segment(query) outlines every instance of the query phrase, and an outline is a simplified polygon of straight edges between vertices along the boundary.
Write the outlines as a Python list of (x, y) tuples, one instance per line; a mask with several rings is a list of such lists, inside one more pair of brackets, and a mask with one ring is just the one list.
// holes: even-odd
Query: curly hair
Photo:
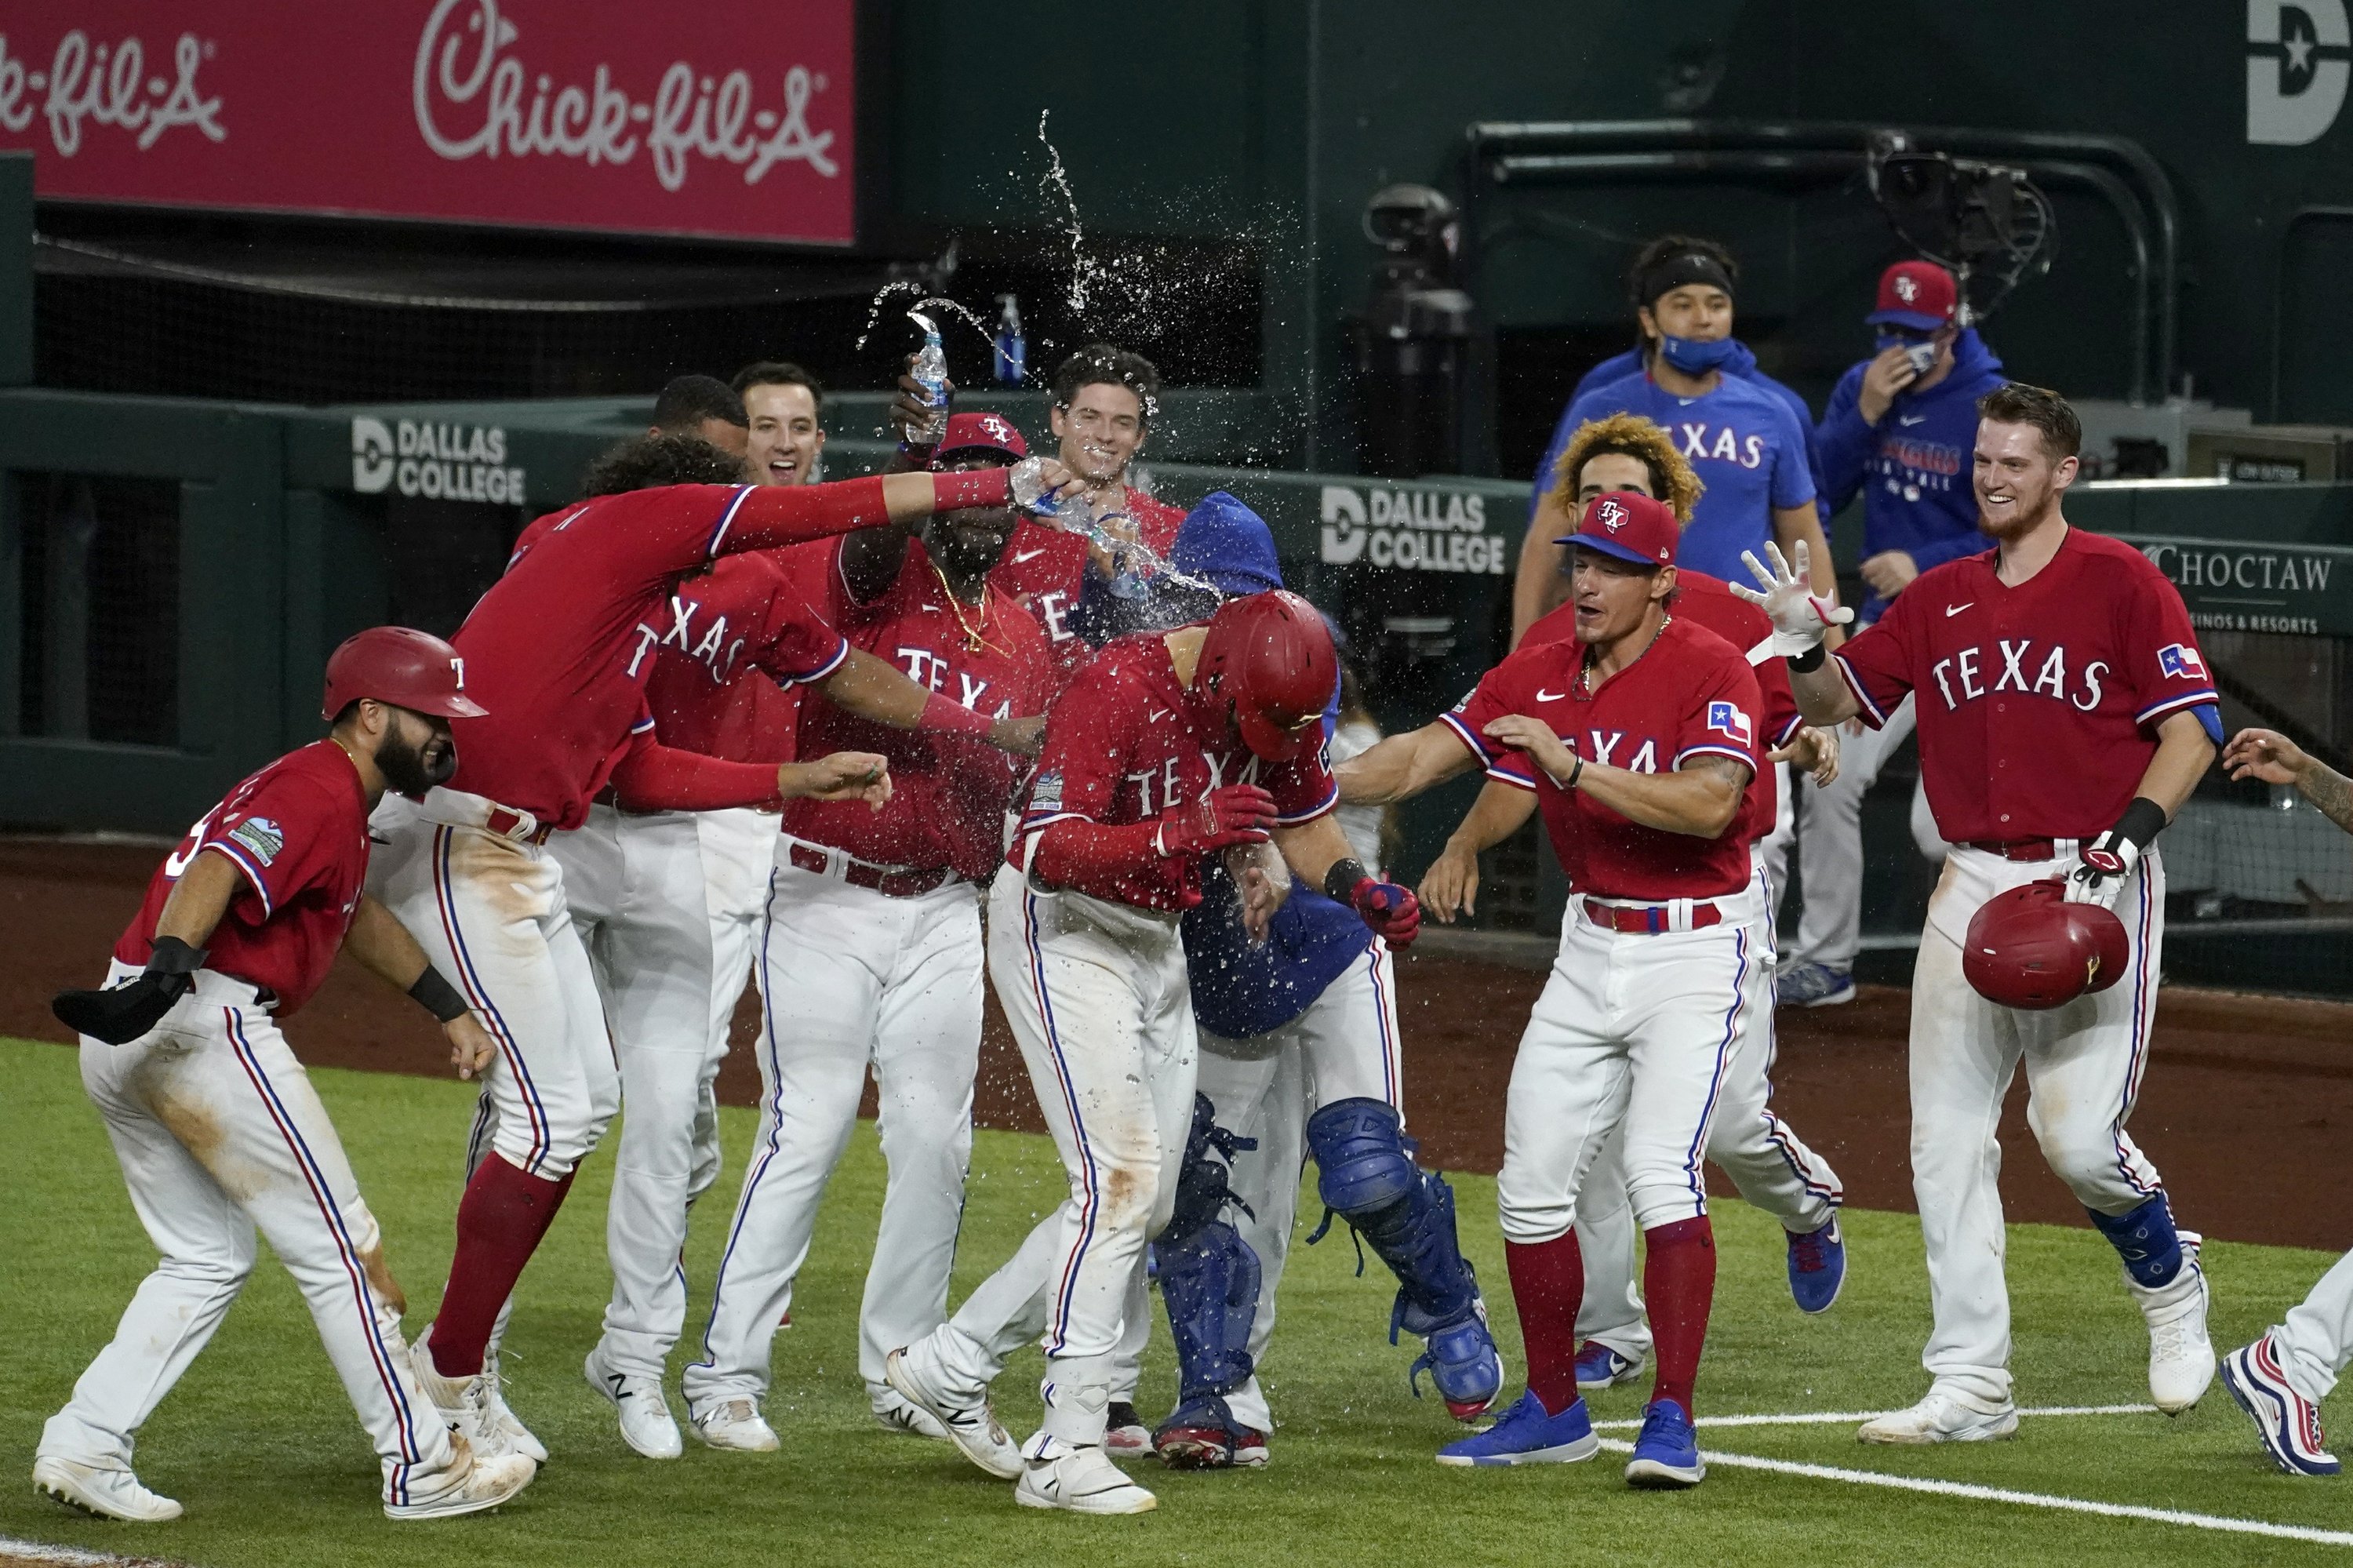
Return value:
[(1655, 499), (1670, 507), (1681, 525), (1689, 525), (1696, 503), (1705, 487), (1664, 428), (1639, 415), (1621, 413), (1583, 423), (1573, 433), (1554, 470), (1546, 497), (1573, 520), (1577, 514), (1577, 478), (1588, 462), (1596, 456), (1613, 453), (1631, 458), (1644, 464)]
[(743, 462), (693, 434), (666, 432), (633, 437), (605, 450), (590, 465), (580, 486), (583, 499), (656, 487), (681, 484), (734, 484), (744, 482)]

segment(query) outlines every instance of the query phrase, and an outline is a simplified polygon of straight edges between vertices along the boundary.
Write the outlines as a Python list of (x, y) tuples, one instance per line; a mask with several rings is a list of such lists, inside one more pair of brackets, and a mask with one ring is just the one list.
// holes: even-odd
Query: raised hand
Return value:
[(1853, 610), (1820, 598), (1810, 584), (1810, 549), (1802, 538), (1794, 544), (1794, 565), (1785, 560), (1774, 541), (1764, 545), (1771, 564), (1770, 570), (1751, 552), (1743, 552), (1743, 559), (1760, 586), (1754, 589), (1736, 584), (1728, 585), (1733, 593), (1765, 610), (1774, 626), (1773, 652), (1783, 657), (1798, 657), (1819, 646), (1831, 628), (1852, 621)]

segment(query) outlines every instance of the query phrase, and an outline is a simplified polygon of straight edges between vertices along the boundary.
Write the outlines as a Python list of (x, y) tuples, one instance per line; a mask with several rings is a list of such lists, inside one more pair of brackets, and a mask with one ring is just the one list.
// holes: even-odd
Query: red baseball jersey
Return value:
[[(1258, 783), (1272, 795), (1280, 825), (1300, 825), (1333, 810), (1338, 800), (1324, 745), (1281, 763), (1265, 763), (1220, 725), (1215, 732), (1198, 717), (1176, 673), (1164, 633), (1145, 632), (1113, 641), (1082, 669), (1049, 712), (1045, 744), (1010, 860), (1023, 865), (1030, 837), (1059, 821), (1076, 819), (1113, 826), (1149, 821), (1223, 784)], [(1198, 868), (1193, 856), (1174, 856), (1121, 880), (1122, 899), (1141, 907), (1179, 912), (1200, 901)]]
[(452, 641), (467, 663), (468, 687), (492, 716), (453, 721), (459, 765), (450, 786), (530, 812), (545, 825), (575, 828), (635, 734), (648, 729), (645, 688), (664, 636), (674, 627), (668, 600), (673, 582), (725, 553), (775, 547), (885, 521), (881, 482), (859, 481), (834, 485), (780, 487), (681, 485), (596, 498), (527, 528), (504, 576), (481, 598)]
[(192, 828), (151, 879), (140, 911), (118, 942), (113, 957), (124, 964), (143, 967), (151, 955), (157, 922), (176, 882), (205, 849), (229, 858), (246, 879), (206, 947), (206, 968), (254, 984), (274, 1001), (278, 1016), (291, 1015), (316, 991), (343, 941), (362, 893), (369, 857), (368, 805), (355, 766), (336, 742), (324, 738), (288, 755), (245, 779)]
[(771, 554), (723, 556), (707, 572), (682, 580), (671, 589), (645, 693), (661, 744), (736, 761), (781, 762), (793, 759), (790, 736), (763, 733), (763, 707), (757, 689), (817, 682), (834, 673), (848, 657), (849, 644), (801, 596)]
[[(1591, 691), (1584, 679), (1585, 645), (1570, 641), (1524, 646), (1485, 676), (1444, 720), (1497, 780), (1535, 790), (1552, 845), (1575, 891), (1612, 898), (1655, 901), (1716, 896), (1741, 891), (1749, 882), (1756, 776), (1764, 747), (1757, 740), (1759, 686), (1740, 649), (1691, 620), (1672, 614), (1651, 646), (1629, 667)], [(1582, 759), (1638, 772), (1673, 771), (1697, 757), (1718, 756), (1746, 765), (1752, 783), (1743, 812), (1720, 838), (1705, 840), (1637, 824), (1581, 791), (1563, 790), (1520, 752), (1485, 736), (1484, 726), (1509, 713), (1544, 720)]]
[[(1670, 613), (1704, 628), (1743, 651), (1744, 658), (1772, 632), (1771, 621), (1762, 609), (1734, 595), (1724, 580), (1696, 570), (1678, 568), (1678, 589)], [(1758, 683), (1763, 706), (1765, 745), (1758, 756), (1785, 744), (1803, 725), (1782, 659), (1769, 656), (1750, 665)], [(1751, 784), (1746, 821), (1753, 838), (1761, 838), (1773, 831), (1778, 808), (1777, 769), (1760, 766)], [(1574, 606), (1565, 605), (1533, 622), (1519, 646), (1523, 650), (1547, 642), (1575, 640)]]
[(1877, 726), (1912, 693), (1926, 794), (1941, 835), (1956, 842), (2094, 837), (2113, 826), (2133, 797), (2157, 745), (2155, 728), (2168, 715), (2218, 703), (2179, 592), (2138, 549), (2072, 527), (2052, 559), (2028, 582), (2010, 588), (1997, 577), (1998, 551), (1960, 558), (1923, 573), (1869, 626), (1832, 655), (1868, 722)]
[[(1048, 636), (1059, 677), (1065, 682), (1092, 652), (1068, 624), (1069, 617), (1079, 602), (1083, 573), (1089, 569), (1089, 542), (1082, 536), (1025, 516), (1017, 527), (997, 567), (989, 575), (993, 584), (1014, 598), (1037, 619)], [(1127, 486), (1124, 505), (1137, 524), (1140, 541), (1165, 560), (1170, 553), (1186, 512)]]
[[(810, 758), (842, 750), (877, 752), (890, 758), (893, 797), (879, 812), (860, 802), (792, 800), (785, 807), (785, 832), (837, 848), (870, 863), (919, 870), (947, 866), (971, 880), (987, 880), (1002, 856), (1005, 819), (1018, 777), (1016, 760), (976, 736), (895, 729), (848, 713), (811, 692), (800, 705), (799, 755)], [(876, 599), (862, 605), (851, 599), (839, 566), (839, 543), (831, 544), (823, 578), (833, 586), (824, 611), (856, 647), (898, 666), (915, 683), (992, 718), (1029, 716), (1043, 712), (1052, 683), (1044, 631), (1009, 596), (987, 586), (980, 607), (959, 607), (918, 541), (909, 540), (897, 579)]]

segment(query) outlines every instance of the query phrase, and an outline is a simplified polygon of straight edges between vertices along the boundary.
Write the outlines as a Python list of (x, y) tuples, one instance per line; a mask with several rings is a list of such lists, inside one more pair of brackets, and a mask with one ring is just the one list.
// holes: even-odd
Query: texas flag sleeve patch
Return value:
[(1749, 717), (1734, 701), (1717, 700), (1708, 703), (1705, 722), (1707, 730), (1725, 736), (1744, 748), (1753, 748), (1753, 729)]

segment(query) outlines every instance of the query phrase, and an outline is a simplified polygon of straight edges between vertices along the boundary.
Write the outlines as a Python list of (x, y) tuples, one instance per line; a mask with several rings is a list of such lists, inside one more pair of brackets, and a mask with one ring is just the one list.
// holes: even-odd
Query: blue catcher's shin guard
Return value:
[(1328, 1105), (1309, 1118), (1306, 1138), (1319, 1168), (1319, 1194), (1388, 1266), (1400, 1283), (1389, 1329), (1392, 1344), (1401, 1329), (1425, 1340), (1426, 1350), (1409, 1373), (1416, 1393), (1419, 1372), (1429, 1371), (1452, 1414), (1466, 1421), (1488, 1409), (1501, 1389), (1502, 1369), (1472, 1266), (1459, 1250), (1451, 1190), (1440, 1178), (1416, 1167), (1396, 1108), (1371, 1098), (1353, 1098)]
[(1158, 1278), (1179, 1362), (1180, 1410), (1240, 1388), (1255, 1370), (1248, 1343), (1261, 1289), (1261, 1262), (1236, 1229), (1222, 1218), (1228, 1203), (1249, 1213), (1229, 1184), (1232, 1154), (1256, 1144), (1214, 1126), (1214, 1108), (1206, 1097), (1197, 1096), (1193, 1128), (1179, 1179), (1173, 1219), (1157, 1239)]

